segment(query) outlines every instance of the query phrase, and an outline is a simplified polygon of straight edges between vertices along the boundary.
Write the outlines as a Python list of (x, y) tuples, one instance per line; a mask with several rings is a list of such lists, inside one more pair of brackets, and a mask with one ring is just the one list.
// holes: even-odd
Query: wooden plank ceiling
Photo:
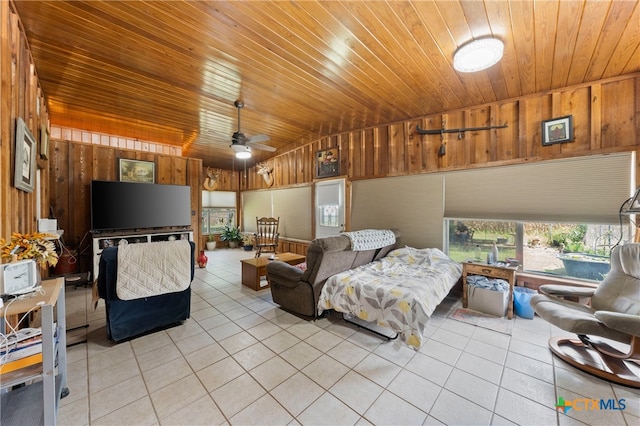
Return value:
[[(265, 133), (278, 154), (330, 134), (379, 125), (640, 71), (640, 7), (638, 1), (491, 1), (116, 1), (17, 1), (14, 5), (24, 26), (42, 87), (47, 98), (52, 124), (96, 131), (181, 146), (185, 156), (203, 158), (203, 165), (232, 169), (231, 135), (237, 130), (237, 112), (233, 101), (242, 100), (241, 130), (248, 136)], [(505, 42), (504, 59), (488, 70), (471, 74), (456, 73), (451, 65), (455, 48), (475, 38), (493, 34)], [(254, 150), (252, 162), (269, 158), (275, 153)]]

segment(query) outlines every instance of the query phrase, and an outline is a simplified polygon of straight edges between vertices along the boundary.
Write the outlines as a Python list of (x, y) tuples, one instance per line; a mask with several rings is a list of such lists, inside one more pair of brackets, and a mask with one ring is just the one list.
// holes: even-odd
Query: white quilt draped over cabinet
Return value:
[(373, 321), (398, 333), (404, 342), (411, 347), (419, 348), (425, 340), (423, 333), (430, 316), (462, 275), (462, 265), (452, 260), (440, 250), (435, 248), (421, 249), (406, 247), (390, 252), (385, 258), (333, 276), (329, 278), (323, 288), (319, 299), (318, 312), (328, 309), (351, 314), (365, 321)]
[(156, 242), (145, 244), (126, 244), (118, 247), (118, 262), (116, 286), (117, 297), (123, 300), (130, 300), (185, 290), (191, 283), (191, 247), (189, 241), (183, 240), (176, 241)]

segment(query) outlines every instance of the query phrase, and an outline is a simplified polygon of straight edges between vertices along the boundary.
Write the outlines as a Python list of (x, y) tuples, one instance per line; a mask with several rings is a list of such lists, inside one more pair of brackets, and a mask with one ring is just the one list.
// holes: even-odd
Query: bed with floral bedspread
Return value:
[(334, 275), (327, 280), (320, 295), (318, 306), (319, 313), (330, 309), (357, 317), (364, 321), (375, 322), (396, 332), (406, 344), (414, 348), (419, 348), (425, 340), (423, 333), (431, 314), (462, 276), (462, 266), (437, 249), (433, 248), (421, 249), (405, 247), (393, 251), (380, 260)]

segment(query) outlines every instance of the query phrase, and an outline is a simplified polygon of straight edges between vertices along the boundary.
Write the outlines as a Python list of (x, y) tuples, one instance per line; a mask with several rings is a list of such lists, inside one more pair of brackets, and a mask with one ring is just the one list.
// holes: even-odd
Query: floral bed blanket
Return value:
[(393, 251), (380, 260), (334, 275), (327, 280), (321, 292), (318, 305), (318, 313), (331, 309), (339, 312), (346, 313), (391, 329), (397, 333), (407, 345), (417, 349), (422, 345), (425, 339), (423, 333), (430, 316), (462, 275), (462, 266), (437, 249), (433, 248), (421, 249), (405, 247)]

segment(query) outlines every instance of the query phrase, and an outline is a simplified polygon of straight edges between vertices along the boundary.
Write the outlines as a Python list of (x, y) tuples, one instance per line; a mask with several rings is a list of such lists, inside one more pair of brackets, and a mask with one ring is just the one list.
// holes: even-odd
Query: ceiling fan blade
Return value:
[(264, 142), (269, 140), (270, 138), (268, 135), (264, 134), (256, 134), (258, 135), (254, 135), (247, 138), (247, 142), (251, 143), (258, 142)]
[(266, 145), (257, 142), (253, 142), (249, 141), (247, 144), (253, 148), (260, 150), (272, 152), (276, 150), (276, 148)]

